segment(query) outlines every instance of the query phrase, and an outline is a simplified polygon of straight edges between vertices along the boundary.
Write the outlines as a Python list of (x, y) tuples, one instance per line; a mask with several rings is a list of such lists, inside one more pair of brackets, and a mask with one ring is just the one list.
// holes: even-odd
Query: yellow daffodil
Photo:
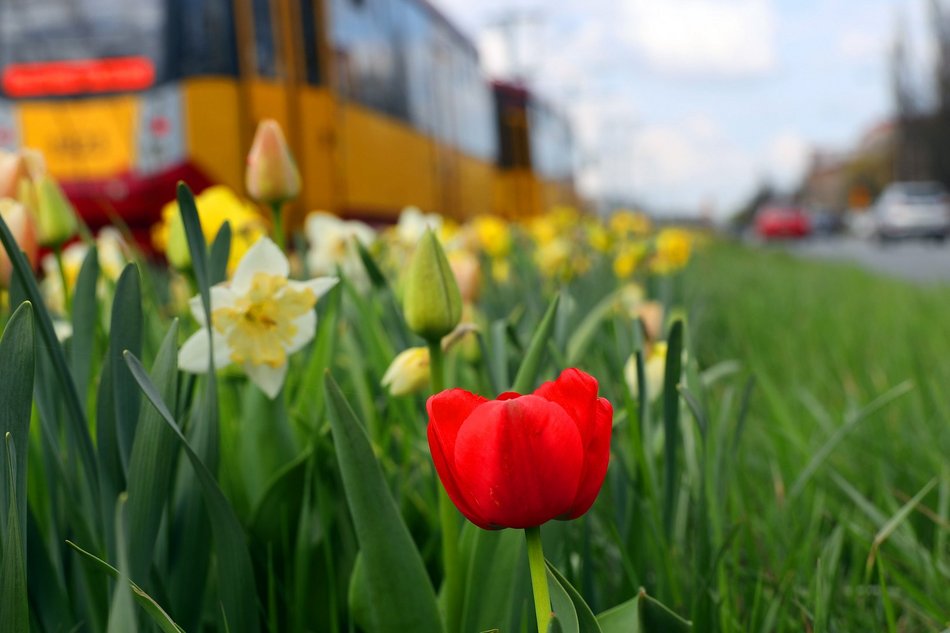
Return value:
[(649, 217), (642, 213), (623, 209), (615, 212), (610, 218), (609, 225), (611, 232), (618, 237), (634, 237), (645, 236), (650, 232), (651, 224)]
[(387, 369), (381, 381), (381, 385), (388, 390), (391, 395), (396, 396), (406, 395), (418, 392), (429, 386), (430, 372), (430, 357), (428, 348), (420, 346), (407, 349), (397, 355)]
[[(644, 362), (644, 368), (647, 397), (651, 403), (662, 393), (663, 388), (667, 351), (667, 344), (663, 342), (657, 342), (652, 347)], [(639, 389), (637, 377), (637, 367), (635, 355), (631, 355), (624, 368), (624, 376), (629, 389), (635, 398), (639, 397)]]
[(505, 220), (496, 216), (478, 216), (472, 222), (472, 227), (481, 249), (487, 254), (494, 259), (505, 257), (509, 255), (511, 248), (511, 233), (509, 225)]
[(316, 322), (315, 303), (339, 280), (331, 277), (323, 277), (301, 282), (288, 279), (289, 263), (283, 252), (268, 238), (262, 237), (247, 252), (238, 264), (230, 281), (212, 287), (210, 328), (199, 296), (190, 301), (191, 310), (201, 329), (186, 341), (179, 353), (179, 365), (182, 370), (193, 373), (203, 373), (209, 371), (210, 349), (213, 343), (215, 367), (220, 368), (231, 364), (240, 365), (251, 381), (271, 398), (275, 398), (283, 385), (287, 370), (287, 357), (307, 344), (315, 336)]
[[(229, 222), (231, 230), (231, 248), (228, 263), (228, 271), (232, 272), (250, 247), (262, 236), (267, 234), (267, 227), (263, 218), (254, 206), (238, 197), (231, 189), (221, 185), (208, 188), (195, 198), (196, 205), (206, 243), (210, 245), (225, 222)], [(190, 255), (177, 201), (171, 201), (162, 210), (162, 220), (152, 228), (152, 242), (156, 249), (165, 254), (169, 262), (178, 269), (186, 269), (191, 265)]]
[(592, 222), (587, 225), (587, 235), (589, 244), (597, 251), (601, 253), (605, 253), (609, 252), (612, 246), (611, 233), (602, 225), (596, 222)]
[(558, 238), (538, 247), (535, 252), (535, 261), (542, 275), (550, 279), (565, 279), (569, 274), (568, 268), (571, 261), (571, 247), (569, 242), (562, 238)]
[(659, 274), (668, 274), (684, 267), (689, 261), (692, 248), (692, 239), (688, 232), (675, 228), (669, 228), (661, 231), (656, 237), (656, 251), (651, 263), (652, 270)]
[(625, 280), (632, 276), (636, 271), (638, 266), (646, 253), (646, 246), (640, 242), (634, 242), (622, 245), (614, 260), (613, 268), (615, 275), (618, 279)]

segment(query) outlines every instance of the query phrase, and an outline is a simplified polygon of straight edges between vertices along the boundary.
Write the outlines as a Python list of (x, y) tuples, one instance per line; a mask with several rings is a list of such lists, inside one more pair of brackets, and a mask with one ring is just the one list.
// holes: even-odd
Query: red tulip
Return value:
[(430, 397), (427, 403), (429, 418), (428, 439), (436, 470), (449, 496), (464, 516), (483, 529), (522, 528), (535, 527), (553, 519), (569, 520), (581, 516), (590, 508), (601, 488), (608, 467), (612, 421), (612, 406), (608, 400), (597, 397), (598, 384), (595, 378), (577, 369), (566, 369), (555, 382), (545, 383), (529, 396), (508, 392), (491, 401), (461, 389), (450, 389)]

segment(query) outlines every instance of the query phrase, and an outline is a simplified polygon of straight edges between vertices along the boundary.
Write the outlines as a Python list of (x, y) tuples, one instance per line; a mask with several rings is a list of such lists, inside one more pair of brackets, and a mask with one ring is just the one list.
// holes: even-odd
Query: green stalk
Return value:
[[(447, 631), (459, 630), (462, 582), (458, 548), (459, 534), (458, 512), (443, 486), (439, 485), (439, 513), (442, 535), (442, 548), (444, 572), (445, 610), (445, 623)], [(441, 346), (441, 341), (429, 341), (428, 347), (430, 356), (430, 374), (432, 390), (434, 394), (444, 390), (445, 371), (444, 366), (444, 356)]]
[(282, 211), (283, 203), (279, 202), (274, 202), (271, 206), (273, 225), (272, 229), (275, 242), (282, 251), (285, 251), (285, 236), (283, 224)]
[(62, 255), (63, 251), (61, 243), (54, 246), (54, 256), (59, 270), (62, 287), (63, 297), (63, 308), (64, 316), (70, 316), (71, 310), (68, 283)]
[(525, 529), (530, 572), (535, 605), (538, 633), (547, 633), (550, 624), (552, 613), (547, 576), (547, 572), (542, 547), (540, 526)]

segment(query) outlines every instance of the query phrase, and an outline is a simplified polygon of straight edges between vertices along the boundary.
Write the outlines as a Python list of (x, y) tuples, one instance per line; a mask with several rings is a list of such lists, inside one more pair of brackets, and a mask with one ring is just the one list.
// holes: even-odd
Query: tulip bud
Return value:
[(18, 154), (6, 152), (0, 150), (0, 199), (5, 198), (15, 198), (19, 182), (23, 178), (27, 176), (26, 165), (22, 157)]
[(78, 223), (75, 211), (55, 180), (48, 176), (43, 176), (33, 184), (34, 186), (39, 243), (46, 247), (55, 247), (60, 246), (74, 236), (78, 229)]
[[(16, 201), (9, 198), (0, 199), (0, 216), (8, 226), (19, 247), (25, 254), (31, 265), (35, 266), (38, 252), (36, 237), (36, 231), (33, 218), (27, 209)], [(12, 264), (4, 249), (0, 248), (0, 287), (8, 287), (12, 270)]]
[(388, 389), (391, 395), (396, 396), (408, 395), (423, 390), (429, 386), (430, 359), (428, 347), (412, 347), (398, 354), (387, 369), (381, 381), (382, 386)]
[(275, 120), (266, 119), (259, 124), (247, 159), (246, 186), (249, 195), (258, 202), (270, 205), (278, 205), (299, 196), (301, 186), (301, 177), (279, 124)]
[(451, 332), (459, 322), (461, 317), (461, 298), (459, 288), (445, 254), (432, 230), (427, 230), (417, 246), (409, 265), (404, 296), (404, 313), (407, 324), (411, 330), (431, 343), (440, 341), (442, 337)]

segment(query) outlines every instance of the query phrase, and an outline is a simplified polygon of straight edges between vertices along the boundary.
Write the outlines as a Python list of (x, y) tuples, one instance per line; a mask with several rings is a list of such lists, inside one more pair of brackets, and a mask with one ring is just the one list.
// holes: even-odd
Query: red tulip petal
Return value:
[(522, 394), (512, 391), (507, 391), (499, 394), (496, 400), (503, 401), (514, 399), (522, 396)]
[(598, 495), (603, 483), (609, 463), (613, 413), (612, 404), (604, 398), (598, 398), (596, 403), (591, 435), (585, 447), (585, 459), (579, 488), (574, 503), (565, 519), (575, 519), (588, 511)]
[(543, 383), (533, 394), (560, 405), (571, 417), (577, 424), (585, 445), (589, 442), (593, 431), (592, 425), (594, 417), (595, 403), (597, 399), (598, 384), (596, 379), (583, 371), (574, 368), (564, 369), (556, 381)]
[(580, 434), (576, 425), (561, 407), (536, 396), (528, 395), (513, 400), (488, 402), (477, 409), (460, 429), (455, 448), (455, 461), (458, 483), (479, 516), (494, 527), (526, 528), (540, 525), (571, 510), (579, 488), (584, 458)]
[(434, 465), (437, 473), (450, 498), (463, 515), (478, 526), (487, 529), (491, 529), (473, 509), (461, 491), (456, 480), (454, 461), (456, 438), (463, 423), (480, 404), (486, 402), (485, 398), (460, 389), (451, 389), (430, 397), (426, 404), (429, 420), (427, 436)]

